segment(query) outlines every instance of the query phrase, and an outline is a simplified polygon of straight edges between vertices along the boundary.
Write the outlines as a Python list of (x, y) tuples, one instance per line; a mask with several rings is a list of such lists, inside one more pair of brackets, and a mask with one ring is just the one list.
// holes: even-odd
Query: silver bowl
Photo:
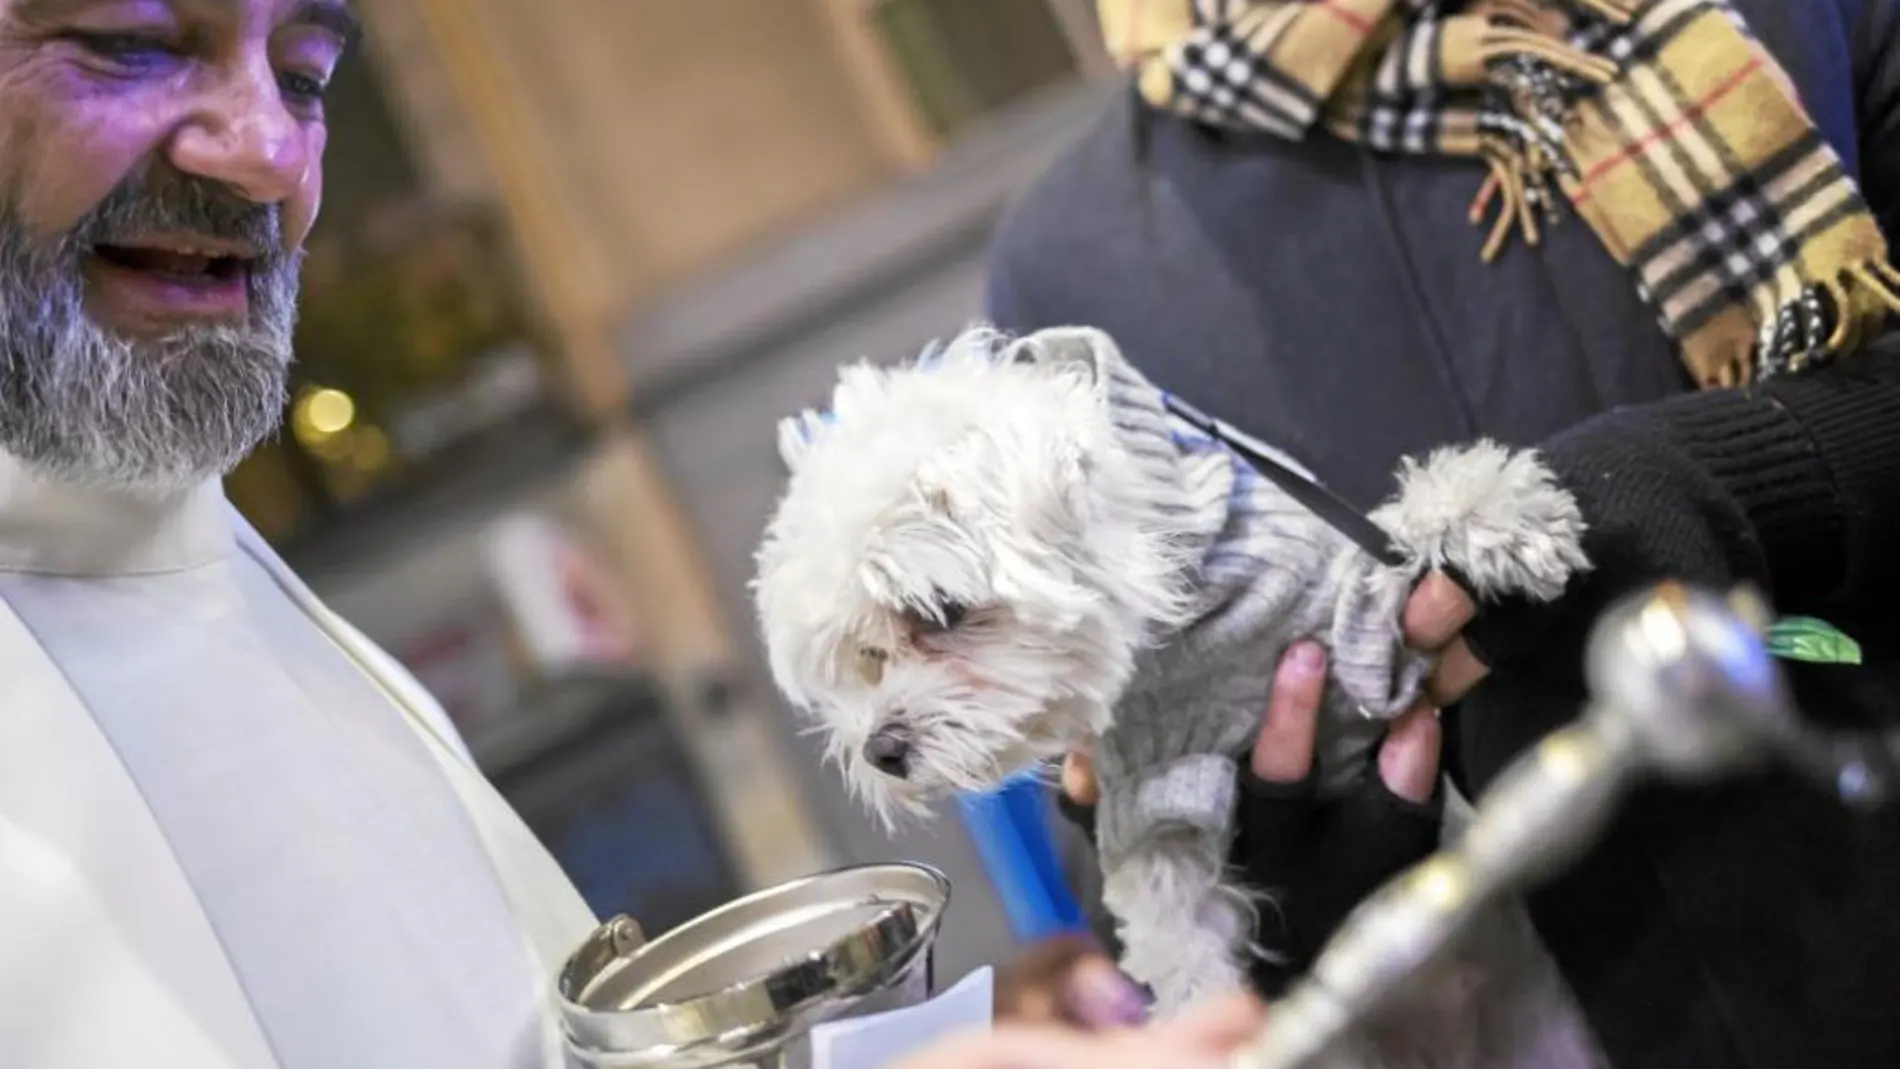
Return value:
[(807, 1034), (824, 1021), (915, 1005), (931, 995), (933, 943), (951, 892), (948, 880), (934, 869), (907, 862), (850, 867), (796, 880), (738, 899), (648, 942), (630, 917), (615, 917), (599, 927), (570, 957), (557, 980), (557, 993), (569, 1054), (588, 1069), (706, 1069), (715, 1065), (800, 1069), (810, 1063)]

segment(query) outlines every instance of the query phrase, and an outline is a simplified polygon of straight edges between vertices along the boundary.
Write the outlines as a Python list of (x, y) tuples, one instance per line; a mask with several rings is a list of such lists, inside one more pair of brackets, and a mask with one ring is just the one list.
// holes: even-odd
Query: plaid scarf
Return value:
[(1900, 305), (1900, 274), (1889, 264), (1887, 244), (1851, 177), (1800, 106), (1792, 83), (1725, 0), (1480, 0), (1468, 5), (1430, 0), (1098, 0), (1105, 39), (1150, 104), (1202, 123), (1301, 139), (1316, 127), (1379, 151), (1471, 157), (1489, 166), (1470, 211), (1474, 224), (1491, 226), (1482, 254), (1489, 262), (1515, 233), (1531, 244), (1568, 209), (1584, 220), (1633, 278), (1697, 383), (1729, 386), (1827, 361), (1874, 337)]

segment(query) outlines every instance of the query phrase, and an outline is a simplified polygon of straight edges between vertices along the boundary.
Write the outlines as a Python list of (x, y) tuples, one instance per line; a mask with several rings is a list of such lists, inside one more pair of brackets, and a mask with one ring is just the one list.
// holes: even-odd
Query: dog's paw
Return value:
[(1374, 516), (1426, 568), (1447, 568), (1457, 573), (1480, 599), (1522, 594), (1543, 602), (1558, 597), (1573, 576), (1589, 567), (1582, 545), (1586, 525), (1574, 497), (1564, 489), (1534, 451), (1514, 451), (1487, 440), (1471, 446), (1437, 450), (1421, 462), (1408, 459), (1400, 472), (1400, 494)]

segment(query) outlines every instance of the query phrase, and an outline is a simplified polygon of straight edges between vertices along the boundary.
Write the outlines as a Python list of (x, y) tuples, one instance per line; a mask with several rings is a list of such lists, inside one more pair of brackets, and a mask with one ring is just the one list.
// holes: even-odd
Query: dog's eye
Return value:
[(963, 603), (951, 598), (940, 596), (932, 600), (930, 608), (912, 611), (911, 615), (918, 629), (925, 632), (946, 631), (954, 629), (964, 621), (969, 612), (969, 607)]

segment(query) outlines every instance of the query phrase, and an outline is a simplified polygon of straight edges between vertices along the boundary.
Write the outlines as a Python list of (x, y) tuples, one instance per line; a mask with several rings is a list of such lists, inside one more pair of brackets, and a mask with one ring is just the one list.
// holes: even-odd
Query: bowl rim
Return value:
[[(648, 1046), (654, 1059), (663, 1059), (711, 1043), (733, 1052), (751, 1050), (774, 1041), (801, 1022), (819, 1002), (834, 1001), (845, 1007), (910, 969), (921, 951), (928, 951), (951, 901), (951, 882), (938, 868), (918, 862), (899, 861), (847, 865), (788, 880), (740, 897), (690, 919), (649, 941), (642, 939), (635, 919), (620, 915), (603, 922), (564, 963), (556, 980), (556, 994), (569, 1042), (596, 1053), (622, 1053), (601, 1047), (607, 1033)], [(791, 895), (809, 886), (884, 871), (919, 876), (933, 891), (934, 902), (924, 903), (893, 897), (869, 923), (758, 975), (683, 999), (650, 1002), (623, 1009), (604, 1009), (586, 1004), (590, 989), (631, 961), (688, 932), (765, 901)], [(900, 948), (894, 953), (877, 951), (894, 943)]]

